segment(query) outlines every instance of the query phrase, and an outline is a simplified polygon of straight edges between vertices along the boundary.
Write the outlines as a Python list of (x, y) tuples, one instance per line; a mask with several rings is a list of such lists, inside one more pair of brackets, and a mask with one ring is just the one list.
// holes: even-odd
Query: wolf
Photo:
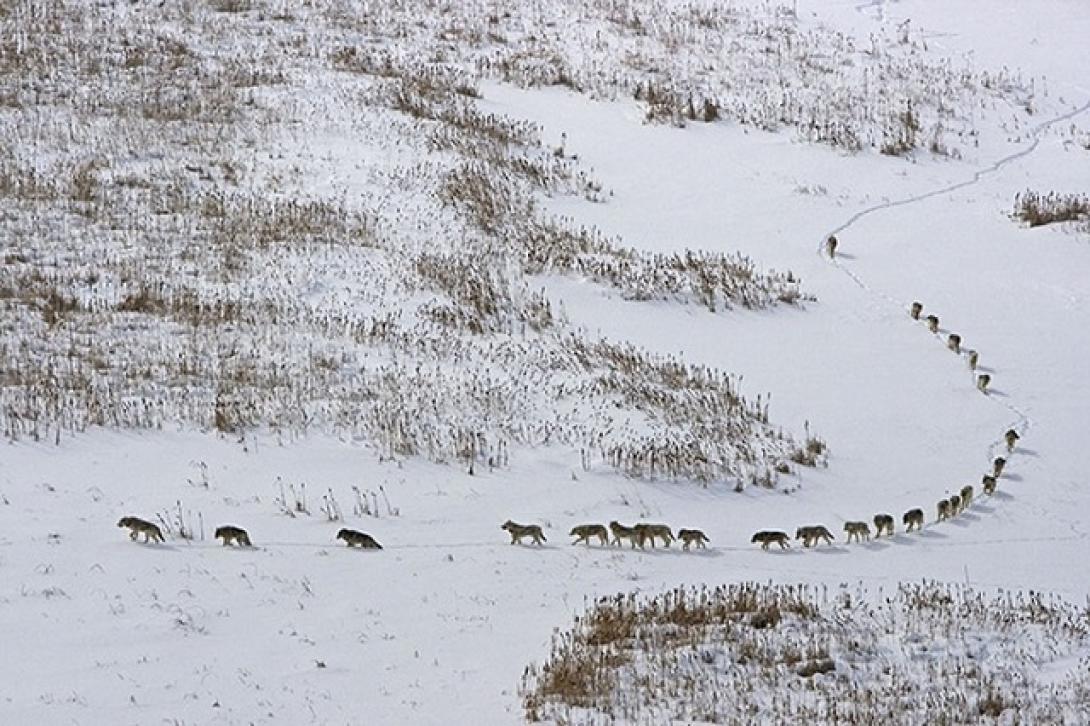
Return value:
[(382, 549), (381, 545), (371, 536), (365, 533), (350, 529), (342, 528), (336, 536), (336, 539), (344, 541), (349, 548), (356, 546), (366, 549)]
[(919, 320), (921, 314), (923, 310), (923, 304), (917, 301), (912, 303), (910, 310), (910, 316), (915, 320)]
[(974, 495), (974, 488), (970, 485), (966, 485), (960, 490), (961, 506), (962, 511), (969, 508), (972, 502)]
[(993, 462), (993, 476), (997, 479), (1002, 476), (1002, 472), (1005, 470), (1006, 459), (1002, 457), (997, 457)]
[(237, 543), (242, 546), (252, 547), (252, 544), (247, 532), (243, 529), (232, 525), (226, 525), (216, 528), (214, 538), (223, 540), (223, 545), (227, 546), (233, 543)]
[(975, 350), (969, 352), (967, 361), (969, 367), (971, 371), (975, 371), (977, 368), (979, 360), (979, 353)]
[(804, 547), (810, 547), (817, 544), (818, 540), (823, 540), (832, 545), (834, 538), (826, 527), (822, 525), (815, 525), (811, 526), (805, 526), (797, 528), (796, 539), (804, 539)]
[(789, 548), (789, 538), (786, 532), (780, 531), (770, 531), (765, 530), (756, 532), (751, 539), (751, 543), (760, 543), (764, 550), (768, 549), (769, 544), (776, 543), (780, 545), (781, 549), (785, 549)]
[(1013, 452), (1020, 437), (1018, 433), (1013, 429), (1008, 429), (1004, 435), (1008, 453)]
[(130, 539), (135, 541), (140, 533), (144, 534), (146, 543), (154, 540), (160, 542), (164, 541), (160, 528), (155, 524), (139, 518), (131, 516), (125, 516), (118, 521), (117, 526), (130, 529)]
[(948, 519), (950, 516), (950, 502), (945, 499), (940, 499), (937, 504), (937, 520), (942, 521)]
[(947, 347), (954, 352), (960, 354), (961, 350), (961, 335), (954, 333), (952, 333), (948, 336)]
[(847, 535), (847, 541), (851, 543), (853, 536), (857, 541), (864, 540), (870, 541), (870, 528), (866, 522), (856, 521), (845, 522), (844, 529)]
[(933, 333), (937, 333), (939, 326), (939, 318), (934, 315), (929, 315), (926, 319), (929, 331)]
[(906, 512), (903, 516), (903, 523), (906, 528), (906, 532), (910, 532), (914, 529), (918, 529), (922, 528), (924, 521), (924, 513), (922, 509), (915, 508)]
[(608, 532), (605, 526), (598, 524), (586, 524), (573, 527), (569, 535), (577, 538), (571, 544), (578, 544), (581, 540), (589, 547), (591, 538), (596, 537), (602, 546), (607, 546), (609, 542), (609, 537)]
[(884, 530), (889, 536), (893, 536), (894, 532), (894, 519), (891, 515), (882, 513), (884, 514), (876, 514), (873, 519), (876, 529), (875, 537), (880, 537)]
[(610, 530), (613, 535), (612, 544), (620, 546), (622, 539), (628, 539), (632, 548), (635, 548), (639, 538), (635, 528), (623, 525), (614, 520), (610, 522), (609, 526)]
[(679, 529), (677, 533), (677, 539), (683, 542), (682, 548), (687, 551), (694, 542), (698, 549), (705, 549), (705, 544), (710, 541), (702, 531), (697, 529)]
[(982, 487), (985, 494), (989, 495), (993, 495), (996, 489), (997, 481), (996, 477), (988, 475), (984, 475), (982, 479)]
[(990, 383), (991, 378), (989, 374), (979, 374), (977, 378), (977, 387), (981, 392), (986, 394), (988, 386)]
[(948, 500), (949, 504), (949, 508), (951, 516), (959, 514), (962, 508), (962, 503), (959, 495), (952, 495)]
[(507, 520), (500, 528), (507, 531), (511, 534), (511, 544), (521, 543), (523, 537), (530, 537), (533, 544), (541, 545), (547, 540), (544, 535), (540, 526), (536, 525), (523, 525)]
[(829, 236), (826, 241), (825, 246), (826, 252), (830, 258), (834, 258), (838, 244), (838, 239), (834, 236)]
[(651, 547), (655, 548), (655, 538), (658, 537), (662, 539), (665, 547), (669, 547), (671, 542), (675, 539), (669, 526), (661, 524), (638, 523), (633, 527), (639, 545), (642, 549), (645, 541), (650, 541)]

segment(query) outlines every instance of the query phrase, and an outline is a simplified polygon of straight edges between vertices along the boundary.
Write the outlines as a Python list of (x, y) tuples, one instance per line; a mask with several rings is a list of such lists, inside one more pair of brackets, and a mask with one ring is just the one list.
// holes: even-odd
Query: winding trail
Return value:
[[(1032, 142), (1026, 147), (1001, 158), (990, 165), (973, 173), (972, 178), (943, 186), (924, 193), (897, 200), (880, 203), (861, 209), (845, 221), (822, 236), (817, 245), (817, 254), (825, 258), (825, 240), (849, 229), (863, 219), (886, 210), (918, 203), (937, 196), (954, 192), (975, 185), (988, 176), (996, 173), (1011, 163), (1030, 155), (1039, 147), (1043, 133), (1056, 124), (1072, 119), (1090, 110), (1090, 100), (1081, 105), (1038, 124), (1031, 129)], [(906, 309), (905, 303), (882, 291), (872, 287), (857, 273), (844, 265), (838, 258), (834, 257), (828, 261), (848, 277), (861, 289), (893, 306)], [(1012, 403), (989, 395), (989, 400), (1008, 409), (1015, 416), (1010, 427), (1023, 436), (1033, 427), (1033, 421), (1025, 411)], [(1005, 445), (1001, 437), (992, 441), (988, 448), (987, 463), (991, 463)]]

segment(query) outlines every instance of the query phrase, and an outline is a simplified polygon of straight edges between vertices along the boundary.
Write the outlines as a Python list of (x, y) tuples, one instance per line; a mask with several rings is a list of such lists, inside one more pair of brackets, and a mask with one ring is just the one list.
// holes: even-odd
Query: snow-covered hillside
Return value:
[[(426, 3), (191, 1), (163, 6), (12, 3), (0, 13), (0, 191), (0, 649), (0, 723), (518, 723), (535, 714), (609, 720), (605, 712), (527, 709), (525, 673), (555, 658), (555, 637), (600, 597), (755, 581), (841, 592), (878, 604), (905, 583), (936, 580), (972, 611), (1000, 590), (1046, 592), (1050, 619), (1019, 649), (1018, 629), (981, 618), (952, 636), (945, 653), (972, 651), (986, 674), (1017, 673), (1026, 692), (1071, 683), (1071, 714), (1086, 694), (1089, 493), (1083, 458), (1090, 405), (1090, 237), (1080, 222), (1029, 227), (1011, 216), (1018, 193), (1090, 193), (1090, 91), (1082, 58), (1090, 20), (1078, 2), (814, 2)], [(571, 526), (614, 520), (702, 529), (711, 540), (707, 550), (569, 546)], [(882, 652), (905, 679), (943, 672), (912, 662), (922, 628), (952, 628), (946, 620), (899, 618), (892, 604), (859, 632), (890, 631)], [(838, 537), (834, 546), (762, 551), (752, 533), (821, 523)], [(886, 511), (897, 520), (896, 536), (847, 545), (842, 526)], [(117, 521), (129, 514), (161, 523), (165, 544), (132, 543)], [(949, 521), (936, 522), (936, 502), (974, 485), (974, 504)], [(510, 546), (506, 520), (543, 526), (545, 546)], [(223, 523), (247, 528), (255, 548), (223, 548), (211, 535)], [(342, 526), (373, 534), (383, 550), (350, 550), (334, 538)], [(992, 497), (980, 491), (997, 455), (1009, 459)], [(927, 515), (922, 532), (904, 534), (900, 515), (917, 506)], [(940, 319), (936, 334), (908, 315), (914, 300)], [(837, 628), (804, 632), (797, 638), (850, 637)], [(668, 711), (613, 713), (650, 723)], [(880, 677), (872, 664), (849, 671), (862, 681)], [(1009, 454), (1002, 435), (1011, 428), (1022, 437)], [(949, 333), (961, 335), (963, 353), (948, 350)]]

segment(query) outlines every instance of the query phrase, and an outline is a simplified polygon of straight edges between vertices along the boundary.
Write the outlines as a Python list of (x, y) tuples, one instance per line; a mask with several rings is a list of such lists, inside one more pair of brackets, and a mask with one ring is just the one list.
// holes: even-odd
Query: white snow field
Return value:
[[(393, 3), (385, 10), (349, 2), (320, 33), (292, 3), (183, 3), (203, 23), (267, 23), (243, 44), (291, 85), (254, 80), (237, 137), (208, 138), (181, 125), (169, 142), (149, 134), (147, 155), (103, 146), (110, 122), (83, 130), (57, 105), (36, 107), (4, 69), (5, 122), (43, 141), (0, 146), (4, 181), (28, 164), (44, 173), (70, 147), (98, 163), (88, 204), (122, 204), (152, 176), (206, 154), (192, 188), (325, 201), (368, 216), (357, 247), (321, 243), (209, 254), (166, 236), (145, 250), (85, 230), (115, 222), (101, 211), (48, 216), (53, 191), (1, 183), (0, 398), (6, 439), (0, 449), (0, 724), (512, 724), (526, 721), (520, 677), (550, 654), (551, 637), (598, 598), (625, 592), (653, 596), (678, 587), (753, 582), (844, 588), (879, 603), (900, 584), (932, 580), (986, 592), (1036, 590), (1083, 608), (1090, 599), (1090, 480), (1085, 459), (1090, 438), (1090, 235), (1078, 222), (1029, 228), (1010, 215), (1019, 191), (1090, 193), (1090, 12), (1078, 0), (921, 0), (698, 3), (798, 26), (800, 37), (852, 39), (845, 84), (889, 68), (971, 68), (1007, 88), (965, 75), (964, 94), (943, 110), (920, 95), (922, 124), (945, 123), (945, 154), (921, 144), (896, 155), (881, 153), (883, 116), (845, 112), (875, 137), (858, 149), (812, 142), (788, 119), (772, 131), (725, 113), (715, 123), (646, 122), (648, 105), (609, 80), (609, 58), (646, 51), (662, 39), (631, 25), (679, 2), (572, 3), (572, 8), (625, 15), (624, 30), (589, 23), (563, 63), (576, 83), (508, 83), (481, 60), (504, 44), (482, 39), (490, 29), (547, 51), (564, 3)], [(439, 204), (449, 172), (492, 149), (435, 131), (440, 118), (376, 91), (386, 71), (358, 71), (359, 53), (345, 53), (328, 74), (307, 76), (305, 62), (327, 55), (343, 31), (407, 64), (418, 32), (421, 56), (469, 70), (479, 112), (536, 123), (547, 181), (513, 186), (537, 202), (529, 216), (597, 230), (635, 253), (743, 253), (759, 271), (790, 271), (806, 300), (748, 306), (719, 297), (714, 311), (683, 290), (637, 296), (574, 265), (498, 266), (488, 283), (512, 292), (498, 313), (460, 304), (473, 295), (442, 277), (459, 259), (518, 248), (517, 230), (478, 229), (455, 204)], [(734, 374), (730, 388), (748, 402), (728, 413), (709, 410), (695, 387), (642, 399), (603, 356), (579, 367), (565, 359), (564, 336), (629, 344), (652, 355)], [(1086, 683), (1090, 641), (1027, 634), (1027, 655), (1009, 642), (1017, 631), (983, 627), (972, 658), (1040, 684)], [(90, 316), (125, 309), (132, 273), (177, 289), (220, 295), (257, 312), (215, 324), (169, 315), (107, 325)], [(706, 551), (570, 545), (570, 527), (614, 520), (700, 528), (711, 538)], [(651, 439), (684, 448), (706, 431), (719, 469), (698, 457), (673, 476), (611, 466), (603, 449)], [(661, 67), (752, 103), (762, 91), (722, 84), (682, 32)], [(838, 537), (832, 546), (765, 551), (749, 542), (754, 531), (821, 523)], [(329, 328), (386, 319), (402, 326), (404, 339), (335, 347)], [(898, 521), (895, 537), (846, 545), (842, 525), (885, 511)], [(126, 514), (165, 523), (166, 543), (133, 543), (116, 524)], [(160, 28), (145, 15), (132, 26), (190, 43), (182, 58), (211, 52), (174, 17)], [(45, 280), (78, 301), (38, 310), (16, 288)], [(977, 491), (972, 507), (947, 522), (935, 522), (935, 503), (969, 484)], [(545, 546), (512, 545), (500, 525), (508, 519), (544, 527)], [(978, 391), (966, 357), (945, 347), (955, 331), (992, 379), (987, 394)], [(811, 434), (828, 444), (827, 461), (808, 468), (789, 459)], [(333, 538), (342, 526), (373, 534), (383, 550), (350, 550)], [(255, 548), (222, 547), (211, 533), (223, 523), (247, 528)], [(428, 320), (470, 320), (448, 338), (419, 332)], [(51, 383), (75, 371), (88, 381), (42, 404)], [(979, 486), (998, 455), (1010, 458), (992, 497)], [(938, 335), (907, 314), (913, 300), (941, 319)], [(901, 513), (922, 507), (924, 530), (904, 534)], [(14, 3), (5, 22), (31, 22), (32, 3)], [(1009, 427), (1023, 437), (1010, 455), (1001, 438)], [(840, 240), (835, 261), (821, 252), (830, 233)], [(360, 18), (387, 12), (381, 34)], [(544, 298), (556, 323), (537, 325)], [(780, 462), (789, 471), (758, 484)], [(909, 658), (890, 643), (886, 658)]]

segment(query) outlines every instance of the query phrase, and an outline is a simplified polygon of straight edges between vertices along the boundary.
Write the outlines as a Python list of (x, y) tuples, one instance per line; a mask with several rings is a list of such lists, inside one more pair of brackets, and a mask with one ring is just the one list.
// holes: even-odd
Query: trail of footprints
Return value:
[[(622, 546), (626, 540), (632, 549), (644, 549), (648, 543), (653, 549), (659, 539), (667, 549), (673, 541), (680, 541), (685, 552), (695, 545), (696, 549), (705, 549), (708, 538), (700, 529), (679, 529), (676, 534), (665, 524), (640, 523), (630, 526), (612, 520), (607, 527), (601, 524), (582, 524), (571, 528), (572, 544), (597, 542), (602, 546)], [(936, 523), (956, 517), (971, 506), (975, 492), (973, 485), (964, 485), (958, 494), (939, 500), (936, 505)], [(130, 538), (135, 542), (142, 533), (145, 543), (164, 541), (160, 528), (153, 523), (131, 515), (120, 519), (117, 526), (130, 529)], [(547, 540), (540, 525), (521, 525), (508, 519), (500, 528), (510, 534), (510, 544), (522, 544), (525, 539), (541, 547)], [(801, 540), (807, 549), (822, 542), (832, 544), (836, 538), (823, 524), (799, 526), (794, 540)], [(371, 535), (342, 527), (335, 538), (351, 548), (383, 549)], [(760, 530), (751, 537), (751, 544), (760, 544), (765, 551), (774, 544), (785, 550), (791, 546), (788, 532), (777, 530)], [(214, 538), (223, 540), (223, 545), (253, 546), (246, 530), (233, 525), (224, 525), (215, 530)], [(979, 361), (978, 351), (963, 349), (961, 335), (950, 332), (946, 338), (946, 347), (959, 356), (965, 355), (970, 370), (976, 373)], [(994, 458), (991, 472), (982, 475), (981, 486), (985, 495), (993, 495), (1007, 462), (1004, 456)], [(844, 526), (847, 542), (869, 541), (872, 535), (870, 525), (864, 521), (847, 521)], [(911, 319), (924, 321), (932, 334), (940, 335), (939, 318), (932, 314), (924, 316), (923, 304), (915, 300), (908, 309)], [(874, 538), (895, 534), (895, 518), (886, 512), (873, 516)], [(903, 514), (902, 523), (906, 533), (922, 529), (926, 518), (923, 508), (913, 508)], [(1012, 427), (1004, 433), (1007, 454), (1013, 453), (1021, 435)], [(987, 395), (992, 376), (986, 373), (978, 373), (975, 380), (977, 389)], [(824, 249), (830, 259), (835, 258), (838, 242), (836, 236), (828, 236)]]

